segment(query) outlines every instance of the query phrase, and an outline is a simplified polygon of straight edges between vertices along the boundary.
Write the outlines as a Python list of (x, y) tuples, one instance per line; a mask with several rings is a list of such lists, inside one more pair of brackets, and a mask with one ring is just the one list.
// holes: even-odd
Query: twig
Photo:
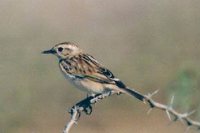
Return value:
[(112, 91), (111, 92), (107, 92), (102, 94), (98, 94), (94, 96), (90, 96), (77, 103), (75, 106), (73, 106), (69, 112), (71, 115), (71, 120), (67, 123), (66, 124), (64, 128), (63, 133), (69, 133), (70, 130), (74, 124), (77, 124), (77, 122), (79, 119), (81, 115), (81, 112), (83, 112), (87, 114), (88, 115), (90, 115), (92, 112), (92, 107), (91, 105), (96, 103), (101, 100), (111, 95), (116, 94), (116, 92)]
[[(180, 121), (181, 121), (189, 127), (196, 127), (199, 131), (200, 129), (200, 122), (196, 121), (193, 120), (188, 117), (195, 113), (195, 110), (190, 112), (184, 113), (180, 113), (175, 110), (172, 105), (173, 105), (174, 97), (174, 95), (171, 100), (170, 105), (165, 105), (157, 102), (152, 99), (152, 97), (155, 93), (155, 92), (153, 93), (148, 95), (144, 95), (145, 98), (144, 99), (149, 105), (150, 109), (156, 108), (162, 110), (166, 112), (168, 117), (171, 120), (169, 121), (174, 121), (174, 122), (179, 120)], [(173, 116), (173, 119), (170, 117)]]
[(71, 115), (71, 120), (69, 122), (65, 127), (63, 131), (63, 133), (69, 133), (69, 132), (71, 128), (74, 124), (77, 124), (77, 119), (78, 121), (77, 117), (79, 116), (79, 110), (78, 112), (77, 108), (73, 108), (72, 111), (73, 109), (72, 117)]
[[(143, 95), (135, 91), (139, 95), (143, 96), (143, 102), (149, 105), (150, 109), (149, 108), (148, 115), (152, 109), (156, 108), (166, 112), (167, 115), (170, 120), (170, 121), (174, 122), (179, 120), (180, 121), (187, 125), (187, 128), (186, 133), (190, 128), (191, 127), (196, 127), (199, 131), (200, 129), (200, 122), (196, 121), (193, 120), (188, 117), (195, 113), (195, 111), (193, 111), (186, 113), (180, 113), (173, 109), (174, 96), (171, 98), (170, 105), (168, 105), (162, 104), (157, 102), (152, 99), (153, 96), (158, 93), (158, 90), (157, 90), (152, 93), (150, 93), (147, 95)], [(71, 119), (65, 126), (63, 133), (69, 133), (70, 130), (74, 124), (76, 124), (80, 117), (82, 112), (87, 113), (85, 114), (90, 115), (92, 112), (92, 104), (94, 104), (103, 99), (111, 95), (115, 94), (117, 93), (113, 91), (93, 96), (88, 97), (81, 101), (71, 108), (70, 112), (69, 112), (71, 115)], [(119, 94), (121, 94), (120, 92)]]

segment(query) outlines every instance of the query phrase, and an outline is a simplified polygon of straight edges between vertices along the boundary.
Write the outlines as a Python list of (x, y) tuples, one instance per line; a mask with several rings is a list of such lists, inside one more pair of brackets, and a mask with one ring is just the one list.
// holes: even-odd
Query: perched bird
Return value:
[(41, 53), (46, 54), (51, 54), (56, 55), (59, 61), (59, 66), (61, 71), (68, 80), (78, 88), (86, 92), (91, 95), (104, 93), (109, 91), (113, 91), (117, 93), (124, 93), (133, 96), (142, 101), (144, 100), (144, 96), (139, 93), (138, 92), (127, 87), (124, 83), (114, 76), (112, 72), (106, 68), (101, 64), (92, 56), (88, 54), (83, 52), (76, 44), (69, 42), (65, 42), (57, 44), (54, 47), (49, 50), (44, 51)]

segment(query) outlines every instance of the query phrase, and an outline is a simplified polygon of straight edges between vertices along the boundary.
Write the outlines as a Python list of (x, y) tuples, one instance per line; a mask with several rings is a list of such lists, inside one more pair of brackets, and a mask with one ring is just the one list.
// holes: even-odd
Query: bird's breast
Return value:
[(66, 64), (64, 65), (61, 63), (59, 63), (59, 66), (61, 71), (66, 79), (68, 80), (79, 89), (83, 91), (86, 91), (88, 93), (93, 93), (91, 94), (102, 93), (104, 90), (104, 85), (98, 82), (92, 81), (86, 78), (79, 78), (69, 72), (67, 68), (71, 66), (67, 66)]

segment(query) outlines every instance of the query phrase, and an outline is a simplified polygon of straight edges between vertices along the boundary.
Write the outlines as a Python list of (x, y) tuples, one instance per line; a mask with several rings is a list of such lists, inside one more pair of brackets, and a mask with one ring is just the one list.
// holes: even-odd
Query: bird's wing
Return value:
[(83, 54), (76, 56), (72, 58), (69, 60), (63, 60), (60, 62), (62, 67), (63, 67), (65, 72), (68, 74), (77, 78), (87, 79), (91, 80), (95, 82), (103, 83), (104, 84), (112, 84), (116, 85), (120, 88), (124, 88), (126, 87), (120, 80), (116, 78), (112, 72), (108, 69), (106, 68), (98, 62), (95, 58), (90, 55), (86, 54)]
[(69, 59), (63, 60), (60, 61), (60, 66), (62, 71), (66, 74), (71, 76), (72, 77), (89, 79), (95, 82), (105, 83), (107, 84), (113, 82), (107, 77), (108, 76), (103, 74), (103, 73), (107, 74), (101, 68), (102, 65), (95, 59), (91, 56), (90, 55), (82, 54)]
[[(90, 79), (98, 82), (110, 84), (114, 84), (118, 86), (120, 88), (126, 88), (126, 86), (122, 83), (124, 82), (122, 82), (114, 76), (114, 75), (110, 70), (106, 68), (97, 61), (93, 56), (89, 55), (83, 55), (82, 57), (84, 61), (83, 60), (83, 65), (85, 61), (86, 69), (88, 66), (88, 68), (92, 66), (92, 68), (94, 68), (92, 72), (87, 74), (83, 73), (80, 75), (84, 75), (85, 78), (89, 78)], [(82, 68), (84, 68), (83, 66)]]
[(105, 76), (110, 80), (114, 82), (116, 86), (118, 86), (120, 88), (126, 88), (126, 85), (120, 80), (114, 76), (112, 72), (104, 67), (100, 67), (99, 69), (99, 73), (100, 73)]

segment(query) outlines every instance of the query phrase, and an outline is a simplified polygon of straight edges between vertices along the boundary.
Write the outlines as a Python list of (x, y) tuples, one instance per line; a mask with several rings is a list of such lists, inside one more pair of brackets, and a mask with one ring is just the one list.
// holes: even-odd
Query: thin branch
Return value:
[(80, 112), (78, 111), (76, 107), (72, 109), (73, 113), (72, 114), (71, 119), (67, 125), (65, 127), (63, 131), (63, 133), (69, 133), (70, 130), (74, 124), (77, 124), (77, 119), (78, 121), (77, 117), (78, 117)]
[[(149, 106), (151, 109), (155, 108), (165, 111), (167, 113), (168, 117), (171, 121), (176, 121), (180, 120), (181, 121), (189, 127), (193, 127), (192, 126), (197, 128), (199, 131), (200, 127), (200, 122), (196, 121), (193, 120), (188, 117), (195, 113), (195, 110), (187, 113), (180, 113), (175, 110), (175, 108), (174, 110), (172, 106), (174, 99), (174, 95), (172, 98), (169, 106), (167, 105), (162, 104), (157, 102), (152, 99), (152, 96), (154, 95), (144, 95), (145, 99), (145, 102), (149, 104)], [(174, 118), (173, 120), (171, 117), (172, 115)], [(152, 94), (154, 94), (153, 92)]]
[(116, 92), (112, 91), (111, 92), (107, 92), (102, 94), (98, 94), (94, 96), (90, 96), (82, 100), (72, 107), (70, 111), (69, 112), (71, 115), (71, 120), (67, 123), (66, 124), (64, 128), (63, 133), (69, 133), (69, 132), (74, 124), (77, 124), (77, 122), (79, 119), (81, 115), (81, 112), (83, 112), (87, 114), (88, 115), (90, 115), (92, 112), (92, 107), (91, 105), (96, 103), (101, 100), (111, 95), (116, 94)]
[[(189, 116), (190, 116), (196, 112), (194, 111), (193, 111), (186, 113), (180, 113), (173, 109), (174, 96), (171, 98), (170, 105), (160, 104), (162, 103), (157, 102), (152, 99), (153, 96), (158, 93), (158, 90), (157, 90), (152, 93), (150, 93), (147, 95), (143, 95), (135, 91), (135, 93), (138, 93), (138, 94), (143, 96), (143, 100), (142, 102), (149, 105), (150, 109), (149, 108), (148, 115), (152, 109), (156, 108), (160, 110), (165, 111), (170, 121), (174, 122), (179, 120), (180, 121), (184, 123), (187, 127), (186, 133), (190, 128), (191, 127), (196, 127), (199, 131), (200, 129), (200, 122), (190, 119)], [(82, 112), (87, 113), (85, 114), (90, 115), (92, 112), (92, 105), (105, 98), (114, 94), (116, 94), (116, 92), (112, 91), (111, 92), (107, 92), (102, 94), (96, 94), (98, 95), (88, 97), (84, 99), (72, 107), (70, 111), (69, 112), (71, 115), (71, 119), (65, 126), (63, 133), (69, 133), (70, 130), (74, 124), (76, 124), (80, 117)], [(121, 94), (120, 92), (119, 94)]]

